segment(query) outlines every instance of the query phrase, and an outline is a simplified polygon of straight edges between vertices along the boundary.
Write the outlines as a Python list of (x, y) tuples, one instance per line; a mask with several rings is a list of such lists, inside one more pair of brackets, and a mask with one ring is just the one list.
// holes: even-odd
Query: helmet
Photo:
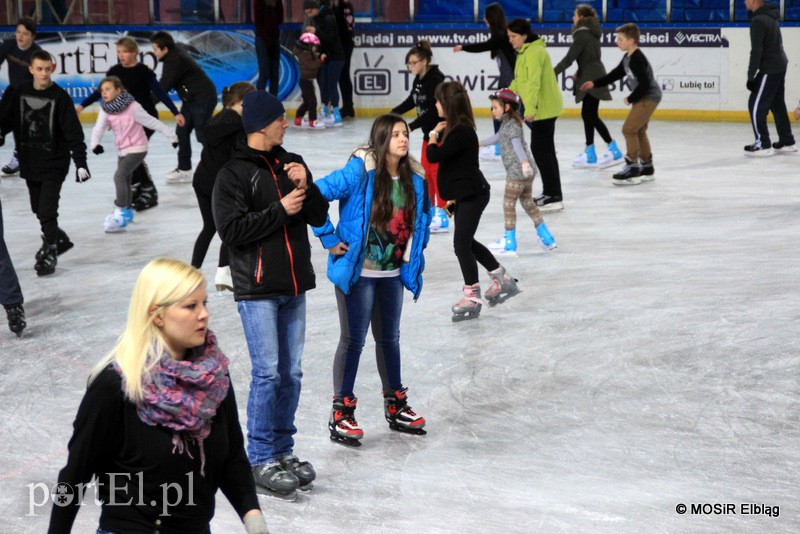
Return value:
[(321, 43), (318, 37), (313, 33), (308, 32), (302, 34), (299, 39), (300, 42), (307, 44), (316, 45), (320, 45)]
[(521, 103), (521, 100), (518, 94), (511, 90), (506, 88), (504, 88), (495, 92), (490, 95), (490, 99), (497, 99), (505, 103), (511, 104), (513, 106), (519, 107)]

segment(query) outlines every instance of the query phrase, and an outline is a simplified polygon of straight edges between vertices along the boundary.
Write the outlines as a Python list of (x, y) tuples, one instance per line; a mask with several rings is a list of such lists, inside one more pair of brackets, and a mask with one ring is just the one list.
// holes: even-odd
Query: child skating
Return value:
[[(317, 78), (320, 68), (320, 58), (318, 49), (321, 44), (320, 40), (314, 33), (306, 32), (301, 35), (292, 52), (298, 60), (301, 75), (299, 81), (302, 97), (302, 103), (296, 111), (294, 125), (298, 127), (305, 127), (317, 130), (325, 129), (323, 122), (317, 118), (317, 101), (314, 82)], [(308, 120), (303, 118), (308, 111)]]
[(134, 218), (132, 202), (132, 176), (134, 171), (145, 159), (148, 149), (148, 140), (144, 127), (160, 132), (171, 142), (174, 149), (178, 144), (177, 135), (168, 127), (147, 113), (124, 88), (120, 79), (114, 75), (103, 79), (100, 85), (102, 102), (96, 123), (91, 135), (92, 152), (98, 155), (105, 152), (100, 142), (105, 131), (110, 128), (115, 134), (118, 153), (117, 169), (114, 175), (116, 194), (114, 212), (107, 216), (104, 221), (105, 232), (110, 233), (124, 231)]
[(517, 250), (516, 231), (516, 204), (518, 200), (535, 225), (539, 244), (546, 252), (557, 247), (556, 242), (544, 222), (541, 211), (534, 201), (532, 195), (532, 188), (535, 172), (532, 155), (523, 138), (522, 120), (519, 114), (520, 98), (516, 93), (508, 89), (502, 89), (490, 96), (492, 118), (500, 123), (500, 129), (496, 134), (481, 141), (481, 146), (492, 146), (499, 143), (502, 159), (506, 172), (506, 178), (503, 204), (505, 231), (503, 237), (487, 247), (494, 253), (515, 255)]

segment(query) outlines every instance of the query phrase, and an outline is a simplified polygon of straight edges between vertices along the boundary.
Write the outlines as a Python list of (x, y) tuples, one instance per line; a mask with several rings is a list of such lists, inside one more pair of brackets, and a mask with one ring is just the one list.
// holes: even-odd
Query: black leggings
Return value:
[(581, 113), (584, 127), (586, 143), (587, 146), (594, 144), (594, 132), (597, 131), (606, 143), (610, 143), (613, 139), (604, 123), (599, 117), (599, 108), (600, 100), (588, 94), (583, 97)]
[(489, 190), (485, 192), (458, 200), (456, 204), (455, 217), (455, 228), (453, 240), (455, 253), (461, 269), (465, 285), (472, 285), (479, 282), (477, 262), (489, 271), (494, 271), (499, 267), (499, 263), (488, 249), (474, 239), (482, 214), (488, 204), (490, 197)]
[[(211, 241), (216, 233), (216, 229), (213, 217), (212, 208), (212, 198), (196, 190), (195, 192), (203, 221), (203, 228), (198, 236), (194, 246), (191, 264), (196, 268), (200, 268), (203, 262)], [(229, 265), (228, 251), (224, 243), (220, 245), (218, 267), (224, 267)]]
[(559, 166), (554, 141), (556, 117), (550, 119), (538, 120), (528, 123), (532, 133), (531, 138), (531, 151), (542, 178), (543, 189), (542, 194), (553, 197), (562, 197)]

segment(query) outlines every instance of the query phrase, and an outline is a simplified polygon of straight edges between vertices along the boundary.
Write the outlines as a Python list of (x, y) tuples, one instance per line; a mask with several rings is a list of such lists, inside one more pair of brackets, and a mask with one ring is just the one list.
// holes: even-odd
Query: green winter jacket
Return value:
[(549, 119), (560, 116), (563, 112), (563, 99), (544, 40), (540, 38), (532, 42), (523, 44), (518, 53), (515, 69), (515, 76), (509, 88), (519, 94), (525, 107), (525, 116), (534, 116), (536, 121)]

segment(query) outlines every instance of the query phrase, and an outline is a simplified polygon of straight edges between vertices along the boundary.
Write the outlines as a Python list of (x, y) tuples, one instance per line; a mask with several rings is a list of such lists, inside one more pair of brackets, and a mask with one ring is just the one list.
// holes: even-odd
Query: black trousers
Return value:
[(317, 121), (317, 101), (314, 84), (314, 80), (300, 79), (299, 84), (301, 90), (302, 102), (298, 108), (296, 113), (296, 117), (303, 117), (307, 111), (309, 114), (309, 121)]
[(339, 86), (342, 99), (342, 108), (346, 110), (351, 110), (353, 107), (353, 88), (350, 70), (351, 66), (351, 58), (354, 48), (354, 44), (350, 43), (346, 44), (343, 44), (345, 55), (345, 62), (340, 75), (339, 82)]
[[(195, 242), (191, 262), (192, 266), (199, 269), (202, 265), (211, 241), (216, 234), (216, 228), (213, 217), (212, 208), (212, 198), (201, 192), (195, 189), (195, 193), (197, 198), (203, 222), (203, 227)], [(224, 267), (229, 265), (228, 249), (222, 242), (220, 245), (218, 267)]]
[(528, 123), (532, 133), (531, 142), (531, 151), (542, 178), (543, 188), (543, 195), (557, 197), (562, 197), (559, 166), (554, 141), (555, 125), (557, 118), (538, 120)]
[(493, 271), (499, 267), (499, 263), (492, 254), (485, 246), (474, 239), (482, 214), (489, 202), (490, 194), (488, 189), (483, 193), (460, 199), (456, 203), (454, 224), (455, 228), (453, 237), (454, 249), (464, 280), (464, 285), (472, 285), (479, 282), (478, 262), (489, 271)]
[(785, 102), (785, 81), (786, 71), (778, 73), (761, 75), (757, 77), (757, 88), (751, 92), (748, 105), (756, 142), (765, 148), (770, 148), (772, 144), (767, 126), (767, 115), (772, 112), (780, 142), (784, 144), (791, 144), (795, 142), (792, 133)]
[(586, 93), (582, 101), (581, 115), (584, 127), (586, 146), (594, 145), (594, 132), (597, 131), (606, 143), (610, 143), (613, 139), (604, 123), (599, 117), (599, 108), (600, 100)]
[(60, 199), (60, 192), (64, 181), (64, 177), (59, 180), (47, 181), (38, 181), (26, 180), (26, 184), (28, 188), (31, 207), (32, 211), (38, 218), (42, 232), (46, 241), (51, 244), (56, 244), (59, 235), (58, 218), (58, 211)]

